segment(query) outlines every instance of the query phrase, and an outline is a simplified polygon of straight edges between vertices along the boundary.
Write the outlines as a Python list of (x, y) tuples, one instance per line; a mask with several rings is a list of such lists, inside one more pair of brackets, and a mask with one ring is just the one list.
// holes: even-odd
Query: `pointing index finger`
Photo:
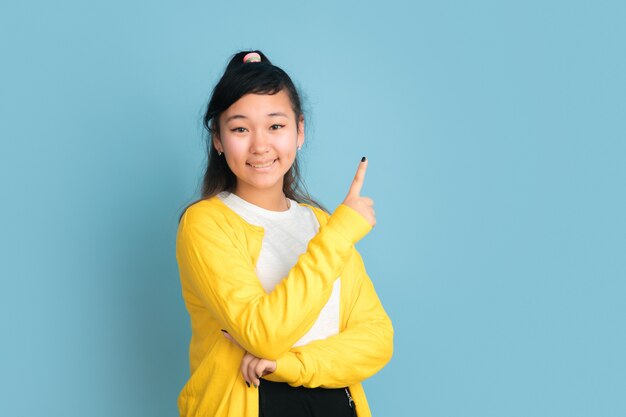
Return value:
[(364, 156), (360, 162), (355, 176), (352, 184), (350, 188), (349, 194), (359, 196), (364, 182), (366, 170), (368, 165), (368, 161)]

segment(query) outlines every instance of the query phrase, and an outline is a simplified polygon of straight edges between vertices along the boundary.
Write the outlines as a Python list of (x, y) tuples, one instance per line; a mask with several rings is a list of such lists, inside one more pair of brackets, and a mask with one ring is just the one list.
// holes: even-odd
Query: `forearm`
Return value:
[(347, 206), (339, 206), (326, 224), (320, 227), (318, 234), (310, 241), (306, 252), (300, 256), (297, 263), (271, 293), (266, 293), (261, 286), (252, 264), (241, 249), (233, 245), (215, 225), (205, 227), (204, 223), (185, 218), (181, 222), (177, 243), (177, 256), (182, 278), (200, 301), (230, 334), (249, 352), (256, 356), (268, 359), (276, 359), (286, 352), (313, 324), (330, 295), (334, 281), (340, 275), (350, 256), (354, 244), (372, 228), (357, 213)]
[(293, 348), (276, 360), (277, 368), (275, 372), (263, 378), (277, 382), (285, 382), (295, 386), (336, 388), (349, 386), (367, 379), (379, 371), (390, 360), (393, 350), (393, 329), (389, 320), (374, 324), (374, 328), (366, 329), (350, 329), (324, 340), (316, 341), (301, 347)]
[(366, 379), (380, 370), (391, 358), (393, 351), (393, 329), (391, 321), (385, 311), (367, 274), (361, 257), (355, 248), (351, 261), (344, 272), (347, 286), (351, 288), (347, 293), (351, 295), (344, 302), (346, 321), (343, 330), (338, 334), (323, 340), (316, 341), (301, 347), (295, 347), (278, 359), (276, 372), (267, 378), (272, 380), (310, 387), (322, 386), (330, 388), (348, 386)]

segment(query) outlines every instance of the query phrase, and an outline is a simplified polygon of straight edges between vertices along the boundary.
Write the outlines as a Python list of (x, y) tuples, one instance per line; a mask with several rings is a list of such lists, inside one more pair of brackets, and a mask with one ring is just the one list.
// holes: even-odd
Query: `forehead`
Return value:
[(264, 118), (273, 113), (283, 113), (289, 116), (294, 116), (294, 114), (288, 94), (283, 89), (275, 94), (247, 94), (243, 96), (222, 113), (220, 118), (224, 120), (234, 115), (240, 115), (249, 118)]

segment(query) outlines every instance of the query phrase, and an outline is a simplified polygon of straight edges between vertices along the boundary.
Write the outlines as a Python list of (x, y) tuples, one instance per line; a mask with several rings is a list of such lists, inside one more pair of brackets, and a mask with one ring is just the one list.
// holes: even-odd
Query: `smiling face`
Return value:
[(213, 138), (214, 147), (223, 154), (229, 167), (237, 178), (235, 194), (251, 202), (262, 199), (275, 200), (282, 197), (283, 177), (289, 171), (295, 159), (297, 148), (304, 143), (303, 120), (297, 121), (288, 95), (284, 90), (274, 94), (248, 94), (243, 96), (219, 116), (220, 133)]

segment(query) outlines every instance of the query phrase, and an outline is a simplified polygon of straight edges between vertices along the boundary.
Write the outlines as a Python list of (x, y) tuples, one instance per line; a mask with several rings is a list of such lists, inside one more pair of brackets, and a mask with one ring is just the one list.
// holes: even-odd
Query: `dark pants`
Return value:
[(343, 388), (337, 389), (292, 387), (288, 384), (262, 380), (259, 389), (259, 417), (356, 417), (356, 411), (348, 390)]

